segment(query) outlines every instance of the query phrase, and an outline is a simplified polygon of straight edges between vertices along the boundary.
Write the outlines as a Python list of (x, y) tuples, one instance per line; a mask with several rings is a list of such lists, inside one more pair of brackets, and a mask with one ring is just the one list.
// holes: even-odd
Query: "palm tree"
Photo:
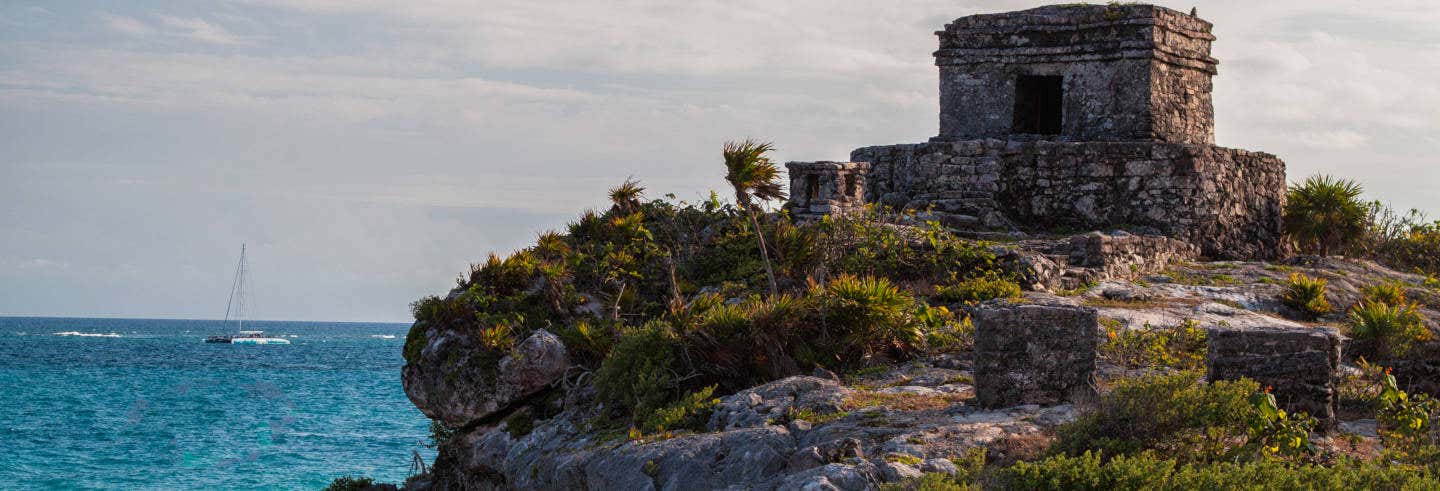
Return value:
[(757, 238), (768, 281), (771, 295), (776, 295), (778, 290), (765, 241), (757, 219), (758, 202), (787, 198), (780, 183), (779, 169), (765, 154), (774, 149), (774, 144), (747, 139), (741, 142), (725, 142), (723, 149), (723, 156), (727, 170), (726, 179), (735, 190), (737, 205), (747, 213)]
[(1317, 175), (1307, 178), (1303, 183), (1290, 186), (1284, 211), (1285, 230), (1302, 246), (1317, 251), (1323, 256), (1346, 249), (1366, 231), (1367, 207), (1358, 198), (1363, 191), (1361, 186), (1352, 180), (1335, 178), (1328, 175)]
[(643, 195), (645, 188), (636, 180), (632, 178), (628, 178), (620, 185), (610, 190), (609, 197), (614, 207), (622, 213), (629, 214), (639, 210), (640, 204), (640, 199)]

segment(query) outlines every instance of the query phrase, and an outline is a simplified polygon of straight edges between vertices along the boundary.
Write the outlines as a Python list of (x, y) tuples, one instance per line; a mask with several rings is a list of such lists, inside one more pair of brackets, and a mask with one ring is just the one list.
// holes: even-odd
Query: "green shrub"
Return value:
[(1410, 461), (1424, 461), (1440, 457), (1435, 445), (1440, 442), (1440, 428), (1437, 428), (1436, 418), (1440, 416), (1440, 402), (1422, 394), (1411, 395), (1399, 389), (1394, 377), (1387, 372), (1382, 380), (1382, 388), (1377, 400), (1377, 424), (1382, 440), (1394, 457)]
[(1074, 456), (1053, 456), (1038, 462), (1020, 462), (1005, 470), (1002, 481), (1004, 489), (1129, 490), (1257, 489), (1278, 490), (1350, 489), (1436, 489), (1440, 482), (1433, 471), (1411, 466), (1343, 460), (1332, 466), (1305, 464), (1298, 465), (1276, 460), (1263, 460), (1239, 463), (1223, 462), (1209, 464), (1189, 463), (1161, 456), (1164, 452), (1146, 452), (1132, 456), (1120, 455), (1105, 460), (1097, 453), (1088, 452)]
[(1074, 421), (1058, 427), (1050, 451), (1075, 456), (1091, 451), (1112, 455), (1128, 454), (1150, 449), (1187, 461), (1213, 461), (1236, 457), (1244, 454), (1251, 421), (1258, 417), (1258, 410), (1249, 399), (1260, 387), (1250, 380), (1200, 383), (1198, 372), (1181, 372), (1170, 375), (1161, 375), (1119, 381), (1111, 392), (1102, 397), (1097, 407), (1083, 414)]
[(1421, 275), (1440, 275), (1440, 221), (1431, 220), (1418, 210), (1413, 209), (1402, 215), (1377, 200), (1367, 204), (1368, 217), (1364, 248), (1367, 255), (1379, 262), (1397, 270), (1418, 270)]
[(564, 343), (570, 356), (588, 366), (595, 366), (608, 355), (616, 340), (615, 322), (601, 320), (593, 322), (583, 320), (578, 320), (560, 328), (556, 333)]
[(1307, 178), (1303, 183), (1291, 185), (1287, 194), (1287, 201), (1283, 211), (1285, 228), (1287, 232), (1302, 250), (1328, 256), (1333, 253), (1344, 253), (1362, 238), (1366, 228), (1367, 209), (1365, 204), (1358, 199), (1363, 188), (1352, 180), (1337, 179), (1327, 175), (1318, 175)]
[(713, 408), (719, 403), (719, 399), (713, 397), (716, 386), (712, 385), (695, 392), (688, 393), (677, 401), (655, 411), (644, 420), (642, 430), (647, 433), (658, 432), (664, 432), (683, 429), (702, 431), (705, 427)]
[(937, 286), (933, 300), (946, 303), (976, 303), (994, 299), (1015, 299), (1021, 297), (1021, 288), (1018, 283), (995, 274), (988, 274), (984, 276), (961, 280), (951, 285), (945, 285)]
[(1202, 368), (1205, 359), (1207, 346), (1206, 331), (1194, 320), (1188, 319), (1179, 325), (1172, 327), (1151, 327), (1148, 323), (1141, 329), (1123, 329), (1115, 321), (1106, 326), (1107, 340), (1099, 349), (1100, 356), (1127, 368), (1166, 367), (1187, 370)]
[(335, 479), (322, 490), (325, 491), (361, 491), (369, 488), (375, 485), (374, 479), (366, 477), (358, 477), (344, 476)]
[(1404, 356), (1418, 343), (1429, 341), (1433, 336), (1431, 332), (1425, 325), (1422, 317), (1414, 303), (1393, 305), (1375, 301), (1365, 300), (1353, 307), (1348, 314), (1348, 335), (1357, 340), (1375, 340), (1374, 352), (1381, 359), (1387, 359), (1394, 356)]
[(883, 354), (901, 357), (914, 351), (923, 340), (922, 323), (914, 316), (919, 307), (913, 297), (883, 278), (842, 275), (811, 295), (818, 295), (822, 318), (822, 336), (826, 337), (833, 353), (837, 355), (836, 366), (852, 366), (876, 354)]
[(672, 401), (679, 384), (675, 354), (679, 347), (679, 340), (667, 324), (656, 321), (640, 327), (626, 330), (595, 373), (594, 381), (599, 397), (603, 400), (630, 411), (635, 421), (644, 421), (655, 411)]
[(1333, 310), (1326, 297), (1327, 280), (1298, 273), (1292, 273), (1289, 278), (1281, 297), (1282, 303), (1298, 311), (1309, 319), (1314, 319)]
[(867, 207), (864, 212), (827, 216), (815, 225), (814, 244), (819, 248), (814, 253), (817, 261), (832, 273), (882, 277), (895, 281), (927, 280), (932, 283), (948, 278), (953, 273), (965, 278), (997, 272), (996, 257), (984, 244), (961, 239), (935, 222), (927, 222), (924, 228), (899, 228), (896, 223), (911, 217), (889, 213), (874, 207)]

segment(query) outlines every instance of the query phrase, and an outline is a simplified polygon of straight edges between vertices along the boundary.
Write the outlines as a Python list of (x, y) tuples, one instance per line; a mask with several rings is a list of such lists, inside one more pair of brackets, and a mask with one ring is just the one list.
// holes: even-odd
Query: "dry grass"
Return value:
[(882, 393), (866, 390), (860, 390), (847, 397), (842, 403), (842, 407), (847, 410), (855, 410), (873, 407), (883, 407), (895, 410), (906, 411), (935, 410), (944, 409), (963, 402), (970, 398), (964, 395), (948, 393), (933, 394)]

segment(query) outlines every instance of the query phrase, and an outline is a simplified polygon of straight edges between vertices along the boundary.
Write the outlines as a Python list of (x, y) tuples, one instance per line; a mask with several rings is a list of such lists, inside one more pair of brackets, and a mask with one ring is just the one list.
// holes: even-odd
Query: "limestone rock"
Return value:
[(566, 348), (559, 338), (544, 330), (537, 331), (516, 345), (510, 353), (495, 361), (480, 356), (485, 351), (476, 345), (476, 341), (466, 334), (430, 328), (427, 332), (428, 341), (417, 360), (411, 360), (402, 370), (402, 381), (407, 397), (429, 418), (440, 420), (453, 427), (459, 427), (493, 416), (556, 382), (562, 377), (569, 364)]

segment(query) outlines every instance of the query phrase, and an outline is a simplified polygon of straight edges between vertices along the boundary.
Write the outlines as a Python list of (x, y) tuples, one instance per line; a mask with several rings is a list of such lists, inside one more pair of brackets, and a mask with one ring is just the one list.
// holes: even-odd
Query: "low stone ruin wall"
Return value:
[(1267, 259), (1283, 255), (1281, 215), (1285, 192), (1284, 163), (1273, 155), (1214, 146), (1143, 142), (1090, 142), (1010, 141), (992, 139), (866, 147), (852, 151), (851, 160), (871, 163), (866, 186), (866, 199), (899, 208), (931, 209), (951, 227), (1036, 230), (1148, 227), (1198, 246), (1204, 256), (1223, 259)]
[(1290, 412), (1304, 411), (1319, 420), (1323, 429), (1334, 428), (1336, 420), (1336, 386), (1339, 376), (1342, 337), (1335, 328), (1318, 327), (1314, 328), (1251, 328), (1247, 329), (1211, 328), (1208, 333), (1207, 376), (1209, 380), (1232, 380), (1244, 377), (1256, 380), (1263, 387), (1270, 386), (1280, 406)]
[(1095, 370), (1098, 320), (1095, 309), (1060, 305), (1018, 305), (1001, 304), (978, 308), (975, 313), (974, 377), (977, 403), (980, 407), (994, 408), (1030, 404), (1051, 405), (1083, 398), (1094, 393), (1093, 375)]

